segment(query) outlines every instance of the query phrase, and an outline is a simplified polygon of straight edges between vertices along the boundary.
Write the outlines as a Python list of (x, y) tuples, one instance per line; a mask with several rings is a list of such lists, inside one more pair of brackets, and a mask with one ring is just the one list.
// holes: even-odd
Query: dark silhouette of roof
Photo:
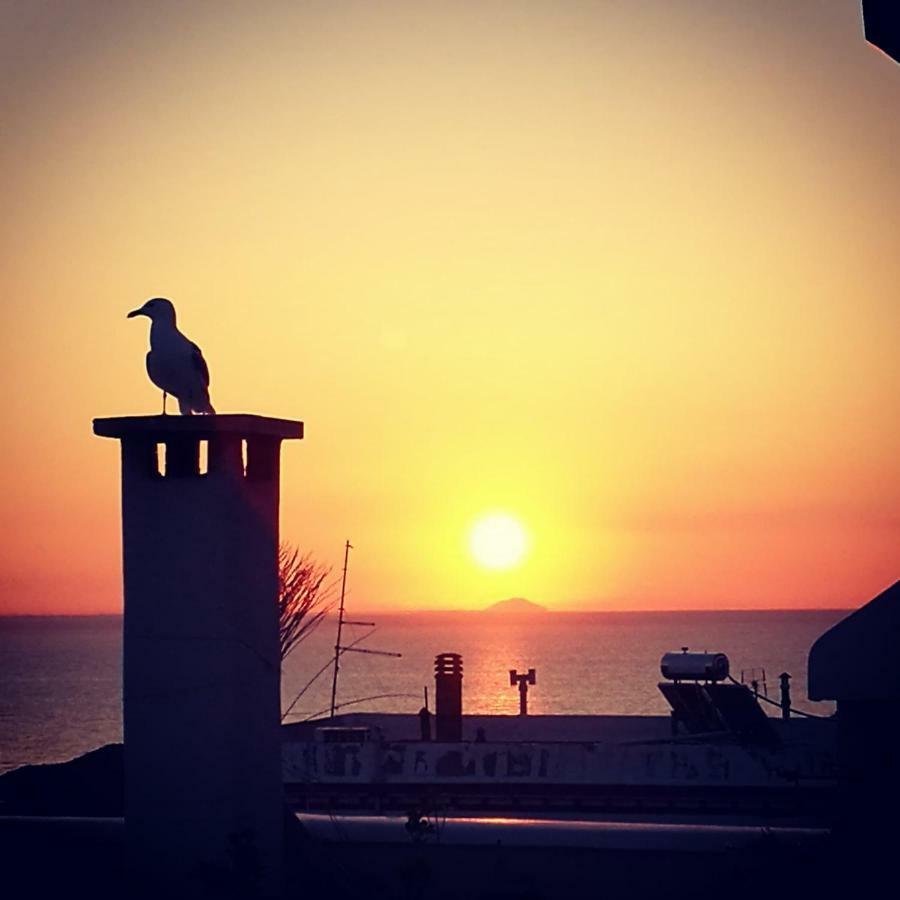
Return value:
[(900, 63), (900, 11), (895, 0), (862, 0), (862, 8), (864, 32), (867, 41), (880, 49), (896, 61)]
[(817, 640), (810, 650), (808, 665), (808, 691), (810, 700), (900, 700), (900, 588), (899, 580), (858, 610), (839, 622)]

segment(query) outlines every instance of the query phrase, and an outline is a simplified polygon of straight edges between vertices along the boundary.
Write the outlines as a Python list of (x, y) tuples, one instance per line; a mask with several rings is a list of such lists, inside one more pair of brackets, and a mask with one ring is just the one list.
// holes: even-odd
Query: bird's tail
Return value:
[(199, 397), (179, 398), (179, 410), (182, 415), (201, 414), (215, 414), (215, 410), (206, 391)]

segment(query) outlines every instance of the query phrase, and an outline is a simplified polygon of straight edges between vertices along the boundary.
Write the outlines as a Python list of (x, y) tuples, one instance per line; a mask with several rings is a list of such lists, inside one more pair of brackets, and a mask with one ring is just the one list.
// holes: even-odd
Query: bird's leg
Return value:
[(164, 417), (167, 413), (166, 409), (167, 393), (166, 391), (163, 391), (163, 403), (162, 414)]

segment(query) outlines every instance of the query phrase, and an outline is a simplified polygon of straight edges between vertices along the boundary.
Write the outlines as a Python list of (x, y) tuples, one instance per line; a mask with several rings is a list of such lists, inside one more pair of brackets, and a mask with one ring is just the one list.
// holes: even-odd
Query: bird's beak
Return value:
[(147, 315), (143, 307), (140, 308), (131, 311), (127, 314), (127, 318), (131, 318), (142, 315)]

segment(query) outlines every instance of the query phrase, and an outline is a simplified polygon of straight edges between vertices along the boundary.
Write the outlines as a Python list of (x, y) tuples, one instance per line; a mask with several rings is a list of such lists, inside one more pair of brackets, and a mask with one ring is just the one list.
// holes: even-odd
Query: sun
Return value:
[(512, 568), (520, 563), (527, 553), (529, 542), (527, 533), (521, 523), (513, 517), (503, 512), (484, 516), (473, 525), (469, 537), (469, 546), (473, 557), (482, 567), (492, 570), (503, 570)]

